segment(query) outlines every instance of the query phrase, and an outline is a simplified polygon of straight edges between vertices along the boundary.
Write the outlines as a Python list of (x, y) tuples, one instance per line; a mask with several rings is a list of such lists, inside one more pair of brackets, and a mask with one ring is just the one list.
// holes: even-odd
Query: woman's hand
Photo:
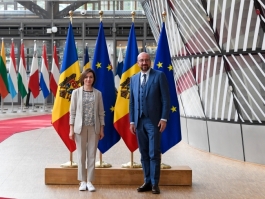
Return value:
[(70, 139), (73, 140), (74, 140), (74, 136), (75, 137), (73, 132), (70, 131), (69, 136)]
[(74, 135), (74, 126), (72, 125), (70, 125), (70, 128), (69, 139), (74, 140), (75, 136)]
[(99, 140), (103, 139), (104, 135), (104, 132), (102, 131), (100, 131), (99, 136)]

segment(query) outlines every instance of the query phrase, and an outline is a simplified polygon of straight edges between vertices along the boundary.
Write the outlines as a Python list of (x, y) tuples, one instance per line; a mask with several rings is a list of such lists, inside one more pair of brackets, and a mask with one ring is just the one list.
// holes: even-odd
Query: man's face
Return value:
[(144, 72), (148, 71), (151, 66), (151, 61), (149, 55), (147, 53), (143, 53), (139, 55), (138, 58), (138, 64), (140, 67), (142, 72)]

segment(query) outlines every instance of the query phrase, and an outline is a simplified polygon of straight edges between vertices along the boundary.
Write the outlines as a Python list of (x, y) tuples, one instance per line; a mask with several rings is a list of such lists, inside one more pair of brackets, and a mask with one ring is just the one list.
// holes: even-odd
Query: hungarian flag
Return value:
[(56, 96), (57, 89), (58, 87), (58, 83), (60, 75), (59, 68), (59, 64), (58, 60), (57, 51), (55, 43), (54, 42), (53, 57), (52, 66), (51, 70), (50, 83), (50, 89), (54, 96)]
[(39, 79), (38, 62), (37, 52), (36, 45), (36, 41), (34, 44), (34, 52), (32, 60), (31, 68), (30, 73), (29, 82), (28, 86), (31, 91), (34, 98), (36, 98), (39, 94)]
[(17, 77), (16, 70), (16, 65), (15, 56), (14, 45), (13, 40), (11, 45), (10, 60), (9, 69), (8, 80), (9, 92), (10, 92), (12, 99), (17, 95), (18, 91)]
[(176, 90), (174, 78), (173, 72), (174, 74), (173, 67), (171, 61), (171, 59), (168, 42), (165, 27), (165, 23), (163, 22), (157, 49), (154, 64), (154, 69), (159, 70), (164, 72), (167, 78), (169, 87), (170, 95), (170, 110), (171, 108), (169, 119), (168, 119), (166, 128), (162, 134), (161, 135), (161, 150), (162, 154), (164, 153), (179, 142), (181, 141), (181, 133), (180, 118), (179, 105)]
[(46, 45), (44, 44), (43, 43), (42, 60), (41, 70), (40, 79), (40, 85), (44, 98), (46, 98), (49, 94), (50, 93), (49, 80), (48, 63), (47, 58)]
[(9, 92), (7, 76), (6, 59), (4, 43), (3, 38), (2, 40), (1, 54), (0, 59), (0, 94), (2, 98), (5, 98), (8, 94)]
[(129, 91), (130, 83), (130, 79), (132, 76), (140, 71), (140, 68), (137, 63), (138, 49), (135, 33), (134, 27), (134, 23), (132, 23), (129, 36), (126, 53), (125, 59), (123, 67), (122, 74), (119, 87), (118, 90), (117, 100), (116, 100), (114, 116), (114, 125), (116, 129), (123, 139), (128, 148), (131, 152), (133, 152), (138, 148), (137, 139), (135, 135), (130, 132), (129, 109), (129, 105), (130, 89)]
[(23, 98), (27, 95), (28, 91), (28, 85), (26, 69), (26, 65), (24, 51), (24, 45), (23, 41), (21, 42), (20, 57), (19, 67), (18, 78), (18, 89), (20, 93), (22, 98)]
[(84, 60), (83, 64), (84, 62), (83, 71), (84, 71), (89, 68), (91, 67), (90, 64), (88, 51), (88, 47), (86, 44), (84, 55)]
[(79, 87), (78, 81), (80, 77), (80, 70), (78, 58), (76, 48), (74, 36), (71, 22), (69, 25), (64, 52), (63, 60), (60, 72), (59, 82), (53, 109), (52, 114), (52, 123), (55, 129), (69, 150), (71, 152), (75, 151), (76, 147), (75, 142), (69, 139), (70, 126), (69, 123), (69, 111), (71, 96), (73, 90)]
[(98, 37), (96, 43), (92, 67), (96, 74), (96, 81), (94, 87), (101, 91), (103, 100), (105, 115), (104, 138), (98, 142), (98, 148), (102, 154), (108, 150), (120, 140), (120, 137), (113, 125), (114, 109), (115, 102), (116, 98), (116, 94), (114, 82), (114, 78), (110, 61), (108, 53), (104, 31), (102, 22), (100, 22)]

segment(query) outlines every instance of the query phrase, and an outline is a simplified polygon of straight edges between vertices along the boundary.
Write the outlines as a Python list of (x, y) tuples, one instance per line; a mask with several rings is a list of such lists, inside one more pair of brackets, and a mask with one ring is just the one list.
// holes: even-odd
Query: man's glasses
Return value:
[(149, 59), (142, 59), (138, 60), (140, 63), (149, 62), (151, 60)]

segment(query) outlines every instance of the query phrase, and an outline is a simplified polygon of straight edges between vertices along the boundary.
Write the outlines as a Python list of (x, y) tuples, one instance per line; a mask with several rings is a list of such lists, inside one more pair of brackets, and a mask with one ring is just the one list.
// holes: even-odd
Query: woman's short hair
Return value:
[(80, 84), (83, 86), (84, 84), (84, 79), (86, 78), (87, 74), (91, 72), (93, 74), (94, 80), (92, 84), (93, 87), (96, 80), (96, 76), (94, 70), (93, 70), (90, 68), (89, 68), (84, 71), (82, 73), (79, 79)]

